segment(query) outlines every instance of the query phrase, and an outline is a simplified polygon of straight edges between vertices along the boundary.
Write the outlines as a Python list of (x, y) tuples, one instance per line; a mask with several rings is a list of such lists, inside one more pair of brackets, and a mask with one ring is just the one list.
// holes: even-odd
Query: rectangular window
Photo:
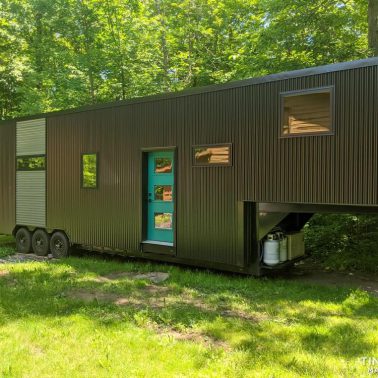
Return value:
[(231, 144), (225, 144), (223, 145), (209, 145), (197, 146), (193, 147), (193, 166), (228, 166), (232, 165), (231, 154)]
[(98, 164), (97, 160), (97, 156), (96, 152), (91, 154), (82, 154), (82, 188), (97, 188), (98, 173), (97, 164)]
[(46, 157), (44, 156), (39, 155), (37, 156), (25, 156), (17, 157), (17, 170), (20, 171), (28, 171), (45, 170), (46, 168)]
[(332, 121), (332, 88), (322, 88), (314, 90), (298, 92), (291, 92), (282, 94), (282, 118), (281, 127), (283, 136), (290, 136), (316, 134), (330, 134), (333, 128)]

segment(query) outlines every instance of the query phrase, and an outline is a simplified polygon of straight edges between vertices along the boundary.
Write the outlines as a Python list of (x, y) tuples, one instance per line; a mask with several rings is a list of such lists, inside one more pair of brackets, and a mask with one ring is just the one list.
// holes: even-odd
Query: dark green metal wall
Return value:
[[(177, 146), (177, 256), (239, 265), (244, 263), (242, 251), (236, 251), (237, 219), (237, 200), (235, 167), (191, 168), (191, 145), (201, 143), (218, 143), (232, 140), (228, 127), (222, 126), (209, 139), (197, 125), (193, 131), (190, 124), (200, 112), (200, 98), (193, 97), (189, 103), (185, 98), (153, 103), (143, 104), (70, 115), (48, 119), (48, 227), (66, 229), (72, 240), (79, 243), (137, 251), (141, 242), (142, 226), (141, 214), (142, 200), (141, 172), (142, 168), (142, 148), (155, 147)], [(95, 190), (80, 190), (80, 155), (84, 152), (99, 152), (99, 188)]]
[[(253, 98), (253, 106), (249, 108), (247, 117), (251, 123), (247, 136), (248, 142), (242, 145), (252, 147), (244, 153), (251, 154), (250, 176), (258, 180), (244, 180), (241, 193), (245, 198), (263, 202), (292, 202), (342, 204), (377, 204), (378, 198), (377, 184), (378, 160), (378, 67), (363, 68), (276, 82), (256, 88), (245, 88), (245, 98)], [(326, 86), (335, 85), (335, 134), (331, 136), (312, 136), (289, 138), (280, 138), (278, 92)]]
[(16, 136), (15, 122), (8, 121), (0, 125), (0, 233), (9, 234), (12, 232), (16, 222), (15, 217), (15, 147), (15, 134)]
[[(320, 204), (378, 205), (378, 61), (373, 66), (298, 76), (292, 75), (282, 79), (182, 96), (162, 98), (152, 101), (148, 100), (90, 111), (52, 116), (47, 119), (48, 133), (48, 227), (65, 229), (73, 241), (79, 243), (138, 251), (142, 232), (141, 148), (177, 146), (177, 257), (181, 258), (243, 266), (246, 259), (253, 260), (245, 255), (246, 248), (239, 231), (245, 226), (245, 219), (240, 214), (240, 201), (313, 203)], [(306, 89), (334, 85), (335, 95), (335, 135), (281, 138), (280, 117), (280, 92)], [(233, 143), (233, 167), (192, 167), (192, 145)], [(99, 190), (80, 190), (80, 154), (85, 152), (99, 152)]]

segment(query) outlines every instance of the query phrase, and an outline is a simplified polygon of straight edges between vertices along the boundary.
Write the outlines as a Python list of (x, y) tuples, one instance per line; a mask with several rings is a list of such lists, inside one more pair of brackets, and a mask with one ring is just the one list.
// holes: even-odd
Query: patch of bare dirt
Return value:
[(136, 273), (134, 272), (117, 272), (113, 273), (110, 273), (106, 275), (100, 276), (93, 279), (96, 282), (104, 283), (105, 282), (111, 282), (124, 279), (125, 278), (135, 280), (146, 280), (156, 284), (163, 282), (169, 278), (169, 273), (161, 272)]
[(170, 291), (170, 289), (169, 288), (165, 286), (151, 285), (147, 285), (141, 289), (144, 293), (145, 292), (151, 296), (162, 295), (167, 295)]
[(52, 261), (50, 260), (56, 261), (56, 259), (52, 258), (52, 255), (44, 256), (38, 256), (34, 254), (15, 253), (15, 254), (4, 257), (0, 260), (0, 264), (12, 263), (33, 262)]
[(283, 273), (278, 277), (293, 281), (311, 283), (328, 286), (354, 288), (364, 290), (378, 297), (378, 277), (372, 274), (367, 274), (356, 272), (339, 272), (324, 270), (320, 265), (315, 263), (312, 260), (308, 259), (294, 267), (289, 271)]
[(33, 345), (29, 348), (31, 354), (37, 357), (45, 356), (43, 355), (45, 354), (43, 350), (43, 349), (37, 346)]
[(2, 282), (8, 286), (9, 287), (13, 287), (17, 286), (18, 282), (18, 280), (11, 276), (10, 272), (6, 270), (0, 270), (0, 279), (2, 279)]
[(220, 314), (225, 317), (237, 318), (240, 319), (253, 322), (260, 322), (260, 321), (268, 319), (268, 317), (261, 314), (259, 316), (255, 315), (249, 314), (241, 310), (233, 310), (227, 309), (222, 311), (221, 310)]
[[(173, 303), (163, 296), (170, 292), (167, 287), (152, 285), (148, 285), (144, 288), (134, 293), (129, 297), (125, 297), (115, 293), (108, 293), (97, 290), (91, 290), (81, 289), (70, 292), (67, 297), (80, 300), (90, 303), (94, 301), (99, 302), (112, 303), (119, 306), (123, 306), (144, 307), (148, 306), (154, 308), (161, 308)], [(173, 328), (161, 326), (154, 323), (147, 326), (157, 334), (181, 341), (189, 341), (202, 344), (206, 346), (218, 347), (226, 350), (230, 349), (229, 345), (225, 342), (211, 337), (195, 331), (181, 332)], [(240, 313), (229, 311), (228, 313), (224, 312), (224, 316), (234, 316), (241, 317)], [(206, 309), (205, 303), (200, 306)], [(187, 299), (184, 303), (190, 303)], [(154, 296), (149, 296), (152, 292)], [(247, 319), (246, 315), (242, 319)], [(181, 301), (177, 301), (177, 303), (182, 303)], [(248, 318), (250, 321), (253, 318)]]
[(119, 305), (127, 305), (140, 306), (141, 302), (139, 299), (131, 297), (126, 298), (115, 293), (102, 292), (98, 290), (89, 290), (81, 289), (70, 292), (67, 296), (74, 299), (80, 300), (87, 303), (93, 302), (97, 302), (112, 303)]
[(73, 290), (67, 294), (68, 298), (79, 300), (89, 303), (94, 301), (97, 302), (112, 303), (119, 306), (131, 306), (139, 308), (144, 308), (149, 307), (155, 309), (159, 309), (167, 307), (184, 306), (188, 306), (193, 307), (203, 312), (214, 312), (219, 314), (224, 317), (234, 318), (254, 322), (259, 322), (266, 319), (264, 317), (255, 315), (239, 309), (237, 310), (223, 306), (221, 307), (207, 303), (204, 299), (199, 296), (191, 296), (186, 293), (179, 294), (172, 292), (168, 287), (155, 285), (150, 284), (136, 289), (128, 296), (110, 292), (104, 292), (98, 289), (81, 289)]
[(151, 328), (160, 335), (169, 337), (175, 340), (196, 342), (195, 343), (224, 349), (225, 350), (231, 350), (230, 346), (225, 342), (203, 334), (199, 332), (192, 331), (188, 332), (181, 332), (172, 328), (163, 327), (155, 326)]
[(147, 306), (155, 308), (160, 308), (166, 306), (165, 297), (169, 291), (168, 287), (152, 285), (146, 285), (145, 287), (135, 290), (132, 295), (126, 297), (117, 293), (105, 292), (94, 289), (80, 289), (71, 291), (67, 295), (68, 298), (77, 299), (88, 303), (95, 301), (112, 303), (121, 306), (130, 305), (138, 307), (145, 307)]

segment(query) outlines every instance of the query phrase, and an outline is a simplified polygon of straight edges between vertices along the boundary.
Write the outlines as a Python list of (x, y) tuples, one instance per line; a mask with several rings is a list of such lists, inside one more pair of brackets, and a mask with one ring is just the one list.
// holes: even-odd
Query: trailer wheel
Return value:
[(68, 256), (70, 246), (69, 241), (67, 237), (64, 233), (60, 231), (55, 231), (51, 237), (50, 242), (50, 246), (51, 252), (54, 258), (63, 258)]
[(31, 238), (31, 234), (28, 229), (24, 228), (20, 228), (16, 233), (15, 237), (16, 241), (16, 246), (17, 252), (24, 253), (30, 253), (31, 249), (31, 243), (32, 245)]
[(33, 234), (32, 239), (32, 248), (34, 253), (39, 256), (45, 256), (48, 254), (50, 246), (49, 245), (50, 241), (50, 237), (46, 231), (41, 229), (37, 229)]

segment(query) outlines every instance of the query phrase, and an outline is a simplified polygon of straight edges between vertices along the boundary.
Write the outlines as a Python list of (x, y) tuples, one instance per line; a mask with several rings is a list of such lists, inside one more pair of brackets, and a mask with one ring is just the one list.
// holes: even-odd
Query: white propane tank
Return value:
[(282, 262), (287, 261), (288, 257), (287, 247), (288, 243), (287, 237), (286, 237), (284, 233), (281, 233), (280, 242), (280, 248), (279, 246), (280, 254), (280, 262)]
[(264, 254), (263, 252), (263, 261), (266, 265), (270, 265), (270, 266), (278, 264), (280, 260), (279, 261), (280, 255), (279, 248), (280, 244), (279, 240), (275, 240), (275, 235), (273, 234), (268, 234), (267, 238), (264, 242), (263, 247)]

